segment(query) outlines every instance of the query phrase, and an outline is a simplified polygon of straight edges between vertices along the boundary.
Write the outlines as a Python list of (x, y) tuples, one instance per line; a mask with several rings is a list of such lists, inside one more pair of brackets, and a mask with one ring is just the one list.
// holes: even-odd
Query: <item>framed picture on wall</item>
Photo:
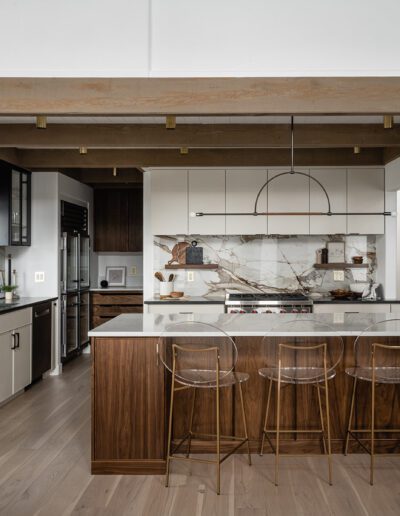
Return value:
[(126, 266), (106, 266), (106, 278), (109, 286), (118, 286), (123, 287), (126, 283)]
[(328, 256), (328, 263), (344, 263), (345, 261), (345, 242), (341, 241), (330, 241), (332, 242), (327, 242)]

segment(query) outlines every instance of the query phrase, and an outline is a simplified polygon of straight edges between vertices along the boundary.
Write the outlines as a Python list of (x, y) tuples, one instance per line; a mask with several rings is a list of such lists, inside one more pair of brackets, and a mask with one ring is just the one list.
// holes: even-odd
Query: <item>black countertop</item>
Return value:
[[(151, 304), (155, 305), (160, 304), (191, 304), (195, 305), (197, 304), (201, 305), (206, 304), (225, 304), (225, 298), (220, 297), (218, 298), (209, 298), (198, 296), (194, 296), (182, 299), (160, 299), (156, 297), (145, 300), (143, 304)], [(400, 303), (400, 299), (389, 299), (391, 298), (373, 300), (351, 299), (335, 299), (327, 297), (321, 299), (313, 300), (313, 304), (396, 304)]]
[(13, 311), (34, 306), (34, 305), (49, 301), (53, 301), (59, 298), (55, 297), (47, 298), (49, 297), (23, 297), (9, 303), (6, 303), (5, 300), (0, 300), (0, 314), (2, 314)]
[(373, 300), (351, 299), (346, 298), (346, 299), (321, 298), (321, 299), (312, 300), (314, 304), (396, 304), (400, 303), (400, 299), (395, 299), (385, 298)]
[(157, 297), (151, 298), (144, 301), (144, 304), (191, 304), (195, 305), (214, 304), (225, 304), (225, 298), (220, 297), (218, 298), (209, 298), (198, 296), (193, 296), (193, 297), (170, 299), (161, 299)]

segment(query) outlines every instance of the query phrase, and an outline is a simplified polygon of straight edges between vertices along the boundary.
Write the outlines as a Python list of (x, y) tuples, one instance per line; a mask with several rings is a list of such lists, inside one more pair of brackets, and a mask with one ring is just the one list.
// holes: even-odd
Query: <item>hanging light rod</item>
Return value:
[[(388, 211), (378, 212), (370, 212), (366, 213), (362, 212), (332, 212), (330, 200), (328, 193), (322, 183), (312, 176), (303, 172), (295, 171), (294, 166), (294, 117), (291, 115), (291, 158), (290, 171), (282, 172), (267, 180), (260, 188), (256, 196), (253, 212), (237, 213), (232, 213), (222, 212), (218, 213), (202, 212), (191, 213), (190, 217), (215, 216), (317, 216), (350, 215), (374, 215), (389, 216), (396, 215), (396, 213)], [(285, 175), (297, 175), (306, 177), (309, 180), (313, 180), (322, 190), (326, 199), (327, 205), (327, 211), (319, 212), (259, 212), (257, 209), (260, 196), (263, 190), (273, 181)]]
[(374, 216), (396, 216), (398, 212), (385, 211), (383, 212), (313, 212), (193, 212), (189, 215), (192, 217), (215, 216), (347, 216), (365, 215)]

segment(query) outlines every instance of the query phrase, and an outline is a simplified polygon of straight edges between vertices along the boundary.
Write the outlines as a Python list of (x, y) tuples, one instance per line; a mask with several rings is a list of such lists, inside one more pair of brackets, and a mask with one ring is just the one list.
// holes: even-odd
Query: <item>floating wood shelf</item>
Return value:
[(356, 269), (356, 268), (360, 269), (365, 268), (366, 270), (369, 266), (369, 265), (365, 263), (360, 264), (346, 263), (328, 263), (324, 264), (314, 264), (314, 268), (319, 269), (333, 270), (337, 270), (352, 269), (350, 268)]
[(165, 269), (207, 269), (209, 270), (213, 269), (217, 269), (219, 267), (218, 264), (174, 264), (168, 265), (169, 264), (165, 265)]

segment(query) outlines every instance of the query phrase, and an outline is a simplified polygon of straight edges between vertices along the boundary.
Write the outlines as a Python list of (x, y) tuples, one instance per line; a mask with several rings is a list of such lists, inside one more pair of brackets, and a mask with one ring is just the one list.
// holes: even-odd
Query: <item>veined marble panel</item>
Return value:
[[(204, 263), (217, 263), (220, 267), (216, 270), (194, 270), (195, 281), (191, 282), (186, 281), (187, 271), (176, 269), (175, 290), (181, 290), (191, 296), (201, 296), (224, 295), (227, 288), (251, 292), (327, 292), (333, 289), (347, 287), (351, 282), (374, 280), (376, 275), (376, 240), (374, 236), (348, 236), (341, 238), (330, 236), (309, 236), (271, 237), (259, 235), (255, 236), (200, 236), (196, 237), (199, 246), (203, 247)], [(344, 282), (333, 281), (333, 271), (313, 269), (317, 250), (326, 246), (327, 242), (332, 240), (345, 240), (346, 262), (351, 262), (352, 256), (359, 255), (364, 257), (364, 262), (369, 264), (368, 269), (346, 269)], [(176, 243), (183, 241), (192, 242), (193, 236), (180, 237), (172, 236), (170, 237), (154, 237), (154, 271), (164, 271), (165, 264), (171, 259), (172, 249)], [(155, 280), (155, 293), (159, 291), (159, 282)]]

